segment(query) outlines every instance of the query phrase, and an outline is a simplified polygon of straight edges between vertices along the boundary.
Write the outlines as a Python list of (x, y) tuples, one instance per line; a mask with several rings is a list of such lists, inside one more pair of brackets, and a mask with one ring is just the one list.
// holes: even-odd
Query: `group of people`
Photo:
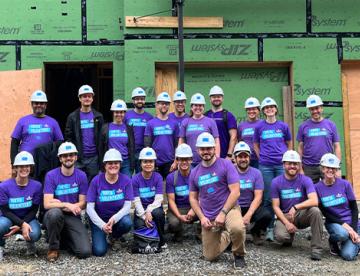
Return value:
[[(146, 92), (140, 86), (132, 91), (133, 110), (128, 110), (123, 99), (112, 102), (113, 122), (105, 123), (102, 115), (92, 107), (95, 91), (88, 85), (82, 85), (78, 92), (80, 107), (68, 116), (64, 136), (56, 120), (46, 115), (47, 98), (43, 91), (35, 91), (30, 98), (33, 113), (20, 119), (11, 136), (11, 161), (14, 176), (0, 184), (0, 258), (3, 257), (5, 239), (19, 232), (26, 241), (28, 255), (36, 253), (35, 243), (41, 236), (40, 220), (45, 229), (49, 248), (46, 258), (52, 262), (59, 259), (59, 249), (68, 249), (80, 258), (106, 255), (109, 244), (113, 244), (132, 229), (156, 227), (160, 238), (159, 247), (166, 249), (165, 228), (166, 218), (175, 242), (183, 241), (183, 225), (200, 221), (203, 253), (205, 259), (212, 261), (230, 246), (234, 257), (234, 267), (239, 270), (245, 266), (245, 246), (246, 232), (250, 232), (254, 244), (261, 245), (266, 240), (277, 241), (285, 246), (291, 246), (297, 229), (311, 227), (311, 259), (320, 261), (322, 254), (323, 215), (329, 236), (330, 252), (347, 260), (354, 260), (359, 252), (358, 211), (351, 184), (341, 178), (340, 164), (341, 156), (339, 137), (335, 124), (323, 116), (323, 101), (316, 95), (312, 95), (305, 101), (311, 117), (300, 125), (297, 133), (298, 149), (294, 152), (289, 125), (277, 119), (278, 106), (274, 99), (267, 97), (260, 103), (254, 96), (245, 101), (247, 120), (237, 125), (235, 115), (223, 108), (224, 94), (222, 87), (215, 86), (210, 89), (211, 110), (205, 112), (205, 97), (199, 93), (194, 94), (190, 101), (191, 112), (186, 113), (186, 95), (181, 91), (175, 92), (172, 99), (166, 91), (156, 97), (156, 117), (145, 111)], [(92, 243), (80, 216), (85, 211), (89, 220)], [(166, 215), (163, 207), (164, 195), (167, 194), (168, 210)], [(130, 215), (132, 203), (135, 208), (133, 220)], [(174, 103), (174, 113), (169, 113), (170, 103)], [(36, 171), (37, 180), (31, 179)]]

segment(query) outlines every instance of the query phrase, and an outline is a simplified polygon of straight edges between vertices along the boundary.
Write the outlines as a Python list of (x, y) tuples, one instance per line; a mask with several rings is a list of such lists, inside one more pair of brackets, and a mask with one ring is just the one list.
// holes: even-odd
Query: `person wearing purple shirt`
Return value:
[[(263, 204), (273, 215), (273, 210), (271, 204), (271, 197), (270, 192), (271, 182), (273, 178), (282, 174), (283, 174), (282, 156), (287, 150), (292, 148), (292, 143), (290, 130), (287, 124), (281, 121), (277, 120), (276, 116), (278, 112), (277, 104), (271, 97), (266, 97), (261, 104), (261, 110), (265, 116), (265, 120), (261, 121), (255, 129), (254, 138), (254, 150), (259, 160), (259, 169), (263, 175), (264, 185), (264, 191)], [(274, 218), (267, 229), (266, 240), (270, 241), (274, 241), (274, 235), (273, 231), (274, 223)]]
[(104, 122), (103, 115), (92, 107), (93, 100), (95, 94), (91, 86), (87, 85), (84, 85), (79, 88), (78, 96), (81, 106), (68, 116), (65, 129), (65, 137), (66, 141), (72, 142), (78, 150), (78, 157), (76, 167), (84, 171), (86, 174), (89, 182), (99, 171), (100, 167), (99, 148), (100, 150), (100, 138), (102, 126)]
[(75, 168), (75, 164), (78, 152), (74, 144), (67, 142), (61, 144), (58, 150), (58, 156), (62, 167), (50, 171), (45, 175), (44, 192), (44, 208), (47, 210), (44, 216), (44, 225), (47, 229), (49, 244), (49, 249), (47, 255), (48, 262), (53, 262), (57, 260), (59, 256), (60, 243), (71, 250), (78, 258), (88, 258), (91, 254), (91, 247), (86, 228), (81, 221), (80, 214), (86, 205), (86, 197), (88, 186), (87, 178), (85, 173), (79, 169)]
[(193, 162), (192, 167), (194, 167), (200, 163), (201, 159), (197, 153), (196, 144), (197, 137), (204, 132), (208, 132), (212, 134), (215, 139), (216, 147), (216, 156), (220, 158), (220, 143), (218, 130), (215, 121), (203, 115), (206, 102), (204, 96), (199, 93), (197, 93), (192, 96), (190, 104), (191, 104), (191, 110), (190, 117), (183, 120), (180, 127), (179, 144), (186, 143), (192, 148), (193, 154)]
[(358, 213), (358, 209), (356, 199), (351, 184), (346, 180), (337, 177), (337, 171), (340, 167), (340, 161), (334, 154), (328, 153), (321, 158), (320, 163), (323, 175), (323, 179), (315, 185), (316, 190), (319, 200), (319, 206), (326, 219), (325, 222), (325, 226), (329, 234), (329, 245), (331, 254), (341, 256), (344, 260), (351, 261), (356, 259), (360, 248), (360, 237)]
[(237, 203), (240, 193), (240, 186), (237, 172), (230, 160), (215, 157), (215, 139), (210, 133), (204, 132), (198, 136), (196, 144), (197, 149), (202, 161), (191, 171), (190, 178), (190, 202), (191, 206), (201, 223), (202, 229), (202, 238), (203, 254), (206, 260), (213, 261), (232, 243), (232, 252), (234, 256), (234, 269), (241, 269), (246, 266), (245, 259), (245, 239), (246, 233), (240, 209)]
[(164, 235), (165, 215), (162, 205), (163, 197), (163, 179), (161, 175), (153, 170), (155, 170), (156, 153), (152, 148), (147, 147), (142, 149), (139, 155), (139, 159), (141, 160), (141, 172), (137, 174), (132, 178), (132, 182), (135, 208), (134, 223), (134, 230), (144, 227), (153, 228), (155, 223), (159, 234), (160, 240), (159, 244), (162, 249), (166, 249), (167, 246)]
[(181, 123), (184, 119), (189, 117), (189, 115), (187, 114), (185, 109), (186, 103), (187, 98), (184, 92), (180, 91), (176, 91), (173, 95), (174, 112), (169, 113), (169, 118), (177, 122), (180, 129), (180, 127)]
[(299, 154), (296, 151), (290, 150), (285, 152), (282, 159), (284, 168), (284, 174), (273, 179), (271, 187), (271, 192), (273, 208), (277, 217), (274, 233), (277, 241), (285, 246), (291, 246), (297, 231), (311, 226), (311, 259), (315, 261), (321, 260), (322, 254), (322, 232), (323, 234), (322, 215), (318, 206), (318, 199), (314, 185), (310, 178), (300, 173), (301, 161)]
[(262, 232), (265, 232), (272, 218), (271, 213), (261, 205), (263, 195), (264, 185), (262, 176), (259, 170), (250, 166), (251, 148), (244, 142), (242, 141), (235, 145), (234, 152), (235, 166), (238, 172), (240, 187), (240, 196), (237, 203), (240, 205), (244, 223), (247, 228), (251, 226), (250, 231), (252, 235), (254, 245), (263, 245)]
[(245, 102), (245, 108), (247, 115), (247, 120), (243, 122), (240, 122), (237, 129), (238, 141), (243, 141), (248, 144), (251, 150), (251, 157), (250, 166), (255, 168), (259, 168), (258, 159), (255, 153), (253, 143), (255, 130), (261, 121), (259, 118), (260, 109), (260, 105), (259, 100), (253, 97), (249, 97)]
[(126, 124), (133, 127), (134, 132), (135, 146), (135, 173), (140, 172), (140, 166), (139, 153), (144, 147), (144, 134), (147, 123), (149, 121), (154, 117), (149, 113), (144, 110), (145, 106), (146, 93), (144, 89), (137, 87), (132, 92), (132, 100), (134, 105), (134, 109), (127, 112), (125, 118)]
[[(313, 183), (317, 183), (321, 178), (320, 161), (321, 157), (326, 153), (334, 153), (341, 161), (341, 150), (339, 137), (335, 123), (330, 120), (323, 117), (323, 103), (320, 97), (316, 95), (312, 95), (307, 98), (306, 105), (310, 112), (311, 118), (302, 123), (299, 127), (297, 135), (298, 147), (298, 151), (302, 159), (304, 173), (312, 179)], [(341, 177), (341, 171), (337, 169), (338, 176)]]
[(233, 156), (233, 150), (235, 145), (237, 141), (237, 126), (236, 119), (232, 113), (222, 107), (224, 99), (224, 93), (222, 88), (216, 85), (210, 89), (209, 95), (211, 104), (212, 105), (211, 110), (209, 110), (204, 114), (208, 117), (213, 119), (216, 123), (218, 129), (220, 144), (220, 158), (226, 158), (231, 160)]
[(121, 153), (117, 150), (112, 148), (105, 153), (103, 160), (105, 168), (105, 172), (94, 177), (90, 184), (87, 194), (87, 213), (90, 218), (90, 223), (92, 238), (92, 247), (93, 255), (98, 256), (104, 256), (108, 250), (107, 235), (108, 235), (113, 244), (120, 237), (131, 230), (132, 224), (130, 214), (131, 202), (133, 199), (133, 191), (130, 178), (124, 174), (119, 173), (121, 165), (122, 159)]
[(145, 147), (152, 147), (156, 151), (157, 155), (156, 164), (157, 170), (162, 176), (164, 180), (168, 174), (176, 168), (176, 163), (174, 162), (175, 148), (177, 147), (179, 132), (178, 124), (174, 121), (169, 118), (168, 115), (169, 107), (171, 102), (169, 94), (166, 92), (161, 92), (157, 97), (156, 104), (157, 116), (148, 122), (145, 130), (144, 137), (144, 143)]
[(5, 239), (20, 231), (26, 243), (27, 247), (27, 255), (36, 255), (35, 243), (40, 239), (41, 233), (40, 225), (36, 217), (42, 197), (42, 186), (40, 182), (33, 180), (29, 178), (30, 172), (34, 165), (34, 161), (32, 155), (26, 151), (22, 151), (16, 155), (13, 163), (16, 173), (16, 177), (6, 180), (0, 184), (0, 263), (3, 259)]

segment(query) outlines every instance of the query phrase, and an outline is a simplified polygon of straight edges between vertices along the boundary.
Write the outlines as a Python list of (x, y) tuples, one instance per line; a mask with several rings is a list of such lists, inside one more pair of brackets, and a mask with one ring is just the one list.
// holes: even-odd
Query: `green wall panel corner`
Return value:
[(0, 46), (0, 71), (16, 70), (16, 56), (15, 51), (16, 53), (15, 46)]
[(360, 60), (360, 38), (344, 38), (342, 42), (343, 44), (343, 60)]

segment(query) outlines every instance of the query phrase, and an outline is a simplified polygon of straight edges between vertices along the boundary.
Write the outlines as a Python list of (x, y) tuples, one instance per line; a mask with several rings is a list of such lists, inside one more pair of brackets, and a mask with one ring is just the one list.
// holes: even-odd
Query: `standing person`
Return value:
[(75, 168), (75, 164), (78, 152), (74, 144), (68, 142), (61, 144), (58, 151), (58, 157), (62, 166), (48, 172), (45, 178), (44, 189), (44, 208), (47, 210), (44, 216), (44, 225), (48, 233), (49, 247), (46, 259), (50, 262), (55, 262), (59, 257), (59, 251), (60, 247), (68, 248), (79, 258), (88, 258), (91, 254), (91, 247), (86, 228), (81, 221), (80, 214), (86, 205), (86, 197), (88, 186), (87, 178), (85, 173), (79, 169)]
[(35, 243), (40, 239), (41, 233), (40, 225), (36, 217), (42, 197), (42, 186), (40, 182), (33, 180), (29, 178), (30, 172), (35, 163), (31, 154), (25, 151), (22, 151), (16, 155), (13, 165), (16, 172), (16, 177), (6, 180), (0, 184), (0, 261), (2, 261), (4, 252), (5, 239), (18, 232), (21, 232), (22, 236), (26, 242), (27, 250), (27, 255), (36, 255), (36, 250)]
[(101, 130), (104, 121), (102, 114), (95, 110), (92, 106), (94, 96), (94, 92), (91, 86), (87, 85), (82, 85), (78, 92), (78, 96), (81, 106), (69, 115), (67, 119), (65, 131), (65, 139), (70, 142), (74, 143), (79, 152), (78, 153), (77, 167), (85, 172), (89, 182), (99, 171), (99, 150)]
[(253, 238), (253, 243), (257, 245), (263, 245), (262, 232), (265, 232), (272, 219), (271, 213), (261, 205), (263, 196), (264, 185), (262, 176), (259, 170), (250, 166), (250, 162), (251, 150), (248, 144), (242, 141), (235, 145), (234, 152), (235, 166), (238, 172), (240, 184), (240, 196), (238, 200), (238, 203), (241, 208), (244, 224), (249, 227)]
[(322, 214), (318, 207), (318, 199), (314, 185), (309, 177), (299, 173), (301, 166), (301, 160), (299, 155), (296, 151), (290, 150), (285, 152), (282, 159), (284, 168), (284, 174), (277, 177), (272, 181), (271, 191), (273, 208), (277, 217), (277, 220), (274, 232), (276, 240), (286, 246), (291, 246), (297, 230), (311, 227), (311, 259), (317, 261), (321, 260), (322, 250), (322, 246), (321, 242), (323, 230), (322, 219)]
[[(276, 116), (278, 112), (277, 103), (272, 98), (268, 97), (261, 102), (261, 109), (265, 116), (265, 120), (261, 121), (255, 129), (254, 138), (254, 149), (259, 161), (259, 169), (263, 175), (264, 185), (264, 197), (263, 204), (273, 215), (273, 211), (271, 203), (271, 182), (275, 177), (283, 174), (284, 170), (282, 163), (282, 156), (287, 150), (292, 148), (292, 143), (290, 130), (287, 124), (281, 121), (277, 120)], [(270, 224), (266, 234), (266, 239), (270, 241), (274, 240), (273, 226), (274, 219)]]
[(145, 147), (150, 147), (154, 149), (157, 154), (156, 165), (158, 171), (162, 176), (164, 180), (169, 173), (170, 169), (174, 170), (176, 166), (174, 162), (175, 148), (177, 147), (179, 132), (179, 128), (177, 122), (169, 118), (168, 114), (169, 108), (171, 102), (169, 94), (166, 92), (162, 92), (157, 96), (156, 103), (156, 107), (157, 113), (156, 117), (150, 120), (147, 124), (144, 135), (144, 143)]
[(222, 88), (216, 85), (210, 89), (209, 95), (212, 107), (212, 108), (205, 113), (206, 116), (215, 120), (218, 130), (220, 142), (220, 158), (227, 158), (231, 160), (233, 156), (233, 150), (235, 145), (237, 141), (237, 126), (236, 119), (232, 113), (222, 107), (224, 99), (224, 93)]
[(183, 239), (183, 224), (189, 224), (194, 222), (196, 216), (190, 205), (189, 198), (189, 179), (193, 154), (191, 148), (186, 144), (182, 144), (177, 147), (175, 154), (178, 166), (178, 169), (167, 176), (166, 181), (166, 191), (168, 199), (169, 209), (168, 215), (169, 229), (170, 232), (174, 233), (174, 242), (181, 242)]
[(169, 118), (176, 121), (177, 122), (179, 127), (180, 127), (181, 123), (184, 119), (189, 117), (189, 116), (186, 112), (185, 106), (186, 108), (186, 102), (187, 98), (184, 92), (180, 91), (176, 91), (173, 96), (174, 112), (169, 113)]
[[(341, 159), (341, 149), (339, 139), (339, 137), (335, 123), (330, 120), (323, 117), (323, 103), (320, 97), (316, 95), (312, 95), (307, 98), (306, 105), (310, 112), (311, 118), (302, 123), (299, 127), (297, 135), (298, 147), (298, 151), (302, 159), (304, 173), (312, 179), (314, 184), (320, 180), (321, 175), (320, 162), (321, 157), (326, 153), (334, 153), (340, 161)], [(339, 178), (341, 175), (340, 170), (337, 170)]]
[(103, 161), (105, 169), (105, 173), (101, 173), (93, 178), (87, 193), (87, 213), (90, 218), (90, 223), (92, 239), (92, 247), (93, 255), (98, 256), (104, 256), (108, 249), (107, 236), (111, 237), (111, 240), (115, 240), (131, 230), (132, 224), (130, 214), (131, 202), (133, 199), (133, 192), (130, 178), (124, 174), (119, 173), (122, 161), (123, 162), (121, 154), (118, 150), (112, 148), (105, 153)]
[(319, 198), (319, 206), (326, 219), (325, 222), (325, 226), (329, 234), (329, 241), (330, 253), (334, 255), (338, 255), (345, 260), (350, 261), (355, 260), (358, 254), (360, 247), (360, 237), (358, 213), (358, 209), (356, 199), (351, 184), (346, 180), (337, 177), (337, 170), (340, 169), (340, 161), (334, 154), (328, 153), (322, 156), (320, 163), (323, 176), (323, 179), (315, 185), (316, 190)]
[(165, 215), (162, 205), (163, 197), (163, 180), (161, 175), (155, 171), (156, 152), (151, 148), (147, 147), (142, 149), (139, 155), (139, 159), (141, 160), (141, 172), (135, 175), (132, 179), (135, 209), (134, 222), (134, 228), (135, 230), (145, 226), (149, 228), (156, 226), (159, 234), (160, 240), (159, 244), (162, 249), (166, 249), (167, 246), (164, 235)]
[(140, 172), (140, 164), (139, 155), (140, 151), (144, 148), (144, 134), (147, 123), (149, 121), (154, 117), (149, 113), (144, 110), (145, 106), (146, 93), (142, 88), (138, 87), (132, 91), (132, 100), (134, 105), (134, 109), (127, 112), (125, 116), (125, 120), (128, 125), (133, 127), (134, 132), (135, 144), (135, 171), (136, 173)]
[(179, 144), (186, 143), (192, 148), (193, 154), (193, 162), (192, 167), (194, 167), (200, 163), (201, 159), (197, 152), (196, 147), (196, 142), (197, 138), (200, 134), (204, 132), (208, 132), (212, 134), (215, 138), (215, 142), (216, 156), (220, 158), (220, 143), (218, 130), (215, 122), (211, 119), (205, 116), (204, 117), (205, 100), (204, 96), (199, 93), (195, 93), (191, 98), (191, 110), (190, 117), (183, 120), (180, 127), (180, 133)]
[(190, 178), (190, 203), (192, 208), (201, 222), (202, 230), (202, 238), (203, 254), (206, 260), (213, 261), (232, 243), (232, 252), (234, 256), (234, 269), (240, 269), (246, 266), (245, 259), (245, 239), (246, 233), (240, 209), (237, 203), (240, 193), (240, 188), (238, 175), (232, 163), (228, 160), (216, 157), (215, 152), (215, 141), (213, 136), (209, 133), (205, 132), (198, 136), (196, 144), (201, 161), (199, 165), (191, 171)]
[(260, 105), (259, 100), (253, 97), (249, 97), (245, 102), (245, 108), (247, 115), (247, 120), (239, 123), (238, 128), (238, 141), (243, 141), (248, 144), (251, 150), (251, 157), (250, 166), (255, 168), (259, 168), (258, 158), (254, 149), (254, 135), (256, 127), (260, 124), (261, 120), (259, 119), (260, 109)]
[(130, 177), (131, 178), (133, 170), (135, 166), (135, 148), (133, 127), (126, 124), (124, 119), (127, 111), (126, 103), (122, 100), (115, 100), (111, 106), (111, 110), (113, 114), (113, 122), (104, 124), (101, 131), (100, 146), (100, 157), (102, 158), (107, 150), (111, 148), (115, 148), (121, 153), (123, 161), (122, 160), (121, 165), (120, 172)]

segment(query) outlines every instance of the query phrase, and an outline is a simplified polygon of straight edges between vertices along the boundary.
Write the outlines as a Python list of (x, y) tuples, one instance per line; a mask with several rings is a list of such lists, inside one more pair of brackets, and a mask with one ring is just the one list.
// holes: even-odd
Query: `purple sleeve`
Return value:
[(135, 197), (139, 197), (138, 182), (137, 184), (138, 178), (138, 176), (136, 175), (132, 178), (131, 182), (133, 190), (133, 196)]
[(128, 179), (128, 181), (125, 187), (125, 200), (130, 201), (132, 201), (134, 198), (132, 184), (130, 179)]
[(64, 138), (60, 128), (58, 122), (54, 120), (54, 141), (60, 141), (64, 140)]
[(20, 140), (22, 136), (22, 120), (20, 119), (17, 123), (14, 130), (13, 131), (11, 137), (17, 139), (19, 139)]
[(260, 143), (260, 123), (259, 125), (255, 127), (254, 133), (253, 140), (255, 143)]
[(304, 183), (307, 195), (311, 193), (314, 193), (315, 192), (316, 194), (315, 187), (312, 181), (309, 177), (305, 176), (304, 177)]
[(228, 119), (228, 129), (235, 129), (237, 128), (236, 117), (235, 119), (234, 115), (230, 112), (227, 113)]
[(180, 139), (181, 138), (185, 138), (186, 134), (186, 127), (188, 120), (187, 118), (185, 119), (181, 122), (179, 134)]
[(99, 175), (98, 175), (94, 177), (90, 183), (89, 188), (87, 192), (86, 202), (96, 202), (97, 192), (97, 187), (99, 182), (98, 177), (99, 179)]
[(274, 199), (279, 199), (280, 197), (278, 187), (278, 185), (276, 181), (272, 180), (271, 185), (271, 198)]
[(285, 141), (291, 141), (292, 137), (291, 139), (291, 135), (289, 127), (285, 122), (284, 125), (284, 131), (285, 135), (284, 137)]
[(255, 185), (255, 190), (264, 190), (264, 186), (263, 177), (260, 171), (257, 170), (256, 172)]
[(208, 121), (209, 121), (209, 125), (210, 131), (214, 138), (219, 138), (219, 135), (217, 126), (215, 120), (209, 118)]
[(174, 174), (173, 173), (169, 174), (166, 178), (166, 192), (167, 194), (171, 194), (175, 193), (174, 187), (173, 182), (174, 184)]
[(40, 182), (35, 182), (36, 186), (36, 189), (34, 193), (33, 199), (33, 203), (36, 205), (40, 205), (42, 201), (42, 186)]
[(345, 189), (348, 201), (352, 201), (356, 200), (351, 184), (347, 181), (343, 181), (346, 183), (344, 183), (345, 185)]
[(156, 187), (156, 194), (161, 194), (162, 196), (163, 192), (163, 179), (161, 175), (157, 173), (156, 172), (156, 177), (154, 179)]
[(189, 181), (190, 191), (197, 192), (199, 191), (198, 186), (196, 184), (196, 173), (195, 171), (197, 170), (192, 170), (189, 177)]
[(152, 128), (150, 120), (145, 127), (144, 136), (148, 136), (152, 137)]
[(50, 194), (54, 195), (55, 190), (56, 186), (56, 185), (52, 176), (50, 173), (47, 173), (45, 177), (44, 186), (44, 194)]
[(8, 205), (8, 197), (5, 191), (1, 186), (0, 188), (0, 205)]
[(85, 173), (81, 172), (79, 176), (79, 194), (84, 195), (86, 195), (87, 194), (88, 186), (87, 178)]
[(339, 136), (336, 125), (334, 124), (336, 123), (332, 123), (333, 133), (334, 133), (332, 142), (334, 142), (332, 143), (338, 142), (340, 141)]
[(225, 166), (227, 174), (227, 181), (228, 185), (236, 183), (240, 182), (239, 181), (239, 177), (238, 173), (235, 168), (231, 161), (224, 159)]
[(299, 127), (297, 134), (297, 138), (295, 139), (299, 142), (303, 142), (304, 141), (303, 136), (303, 129), (304, 125), (302, 123)]

